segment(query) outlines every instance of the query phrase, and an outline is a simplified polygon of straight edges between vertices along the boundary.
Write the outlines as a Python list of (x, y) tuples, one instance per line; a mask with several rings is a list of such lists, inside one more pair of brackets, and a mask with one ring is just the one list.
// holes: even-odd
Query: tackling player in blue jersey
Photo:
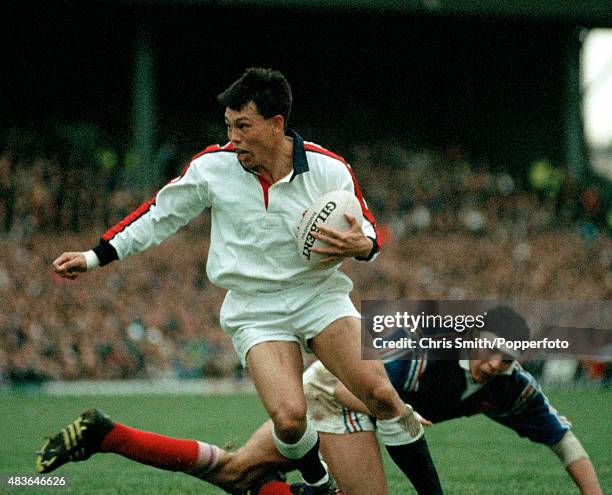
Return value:
[[(483, 414), (534, 442), (548, 446), (562, 461), (583, 494), (600, 495), (601, 491), (593, 466), (586, 452), (576, 437), (570, 430), (571, 424), (552, 407), (536, 380), (520, 366), (515, 349), (481, 349), (469, 351), (443, 350), (429, 350), (424, 354), (417, 351), (401, 351), (385, 360), (385, 369), (394, 387), (404, 401), (412, 406), (426, 426), (461, 417)], [(306, 371), (305, 390), (317, 429), (327, 441), (327, 434), (349, 433), (356, 431), (375, 431), (376, 427), (365, 406), (355, 397), (318, 362)], [(530, 331), (524, 318), (509, 307), (498, 306), (488, 311), (485, 325), (480, 334), (503, 337), (514, 340), (528, 340)], [(344, 474), (349, 472), (346, 457), (324, 447), (323, 451), (340, 484), (348, 493), (354, 493), (346, 488), (351, 482)], [(360, 470), (360, 459), (351, 457), (348, 461), (354, 470)], [(338, 406), (332, 414), (327, 413), (334, 404)], [(436, 313), (437, 303), (432, 301), (431, 307)], [(429, 329), (433, 337), (438, 333), (436, 329)], [(339, 469), (339, 462), (347, 469)]]

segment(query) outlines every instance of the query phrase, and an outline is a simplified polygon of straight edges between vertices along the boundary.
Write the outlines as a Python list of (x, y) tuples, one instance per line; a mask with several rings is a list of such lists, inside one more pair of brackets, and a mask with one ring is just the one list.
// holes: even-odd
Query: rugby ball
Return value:
[(315, 238), (311, 233), (319, 231), (319, 226), (323, 225), (341, 231), (349, 230), (350, 224), (343, 214), (348, 213), (354, 217), (359, 225), (362, 225), (363, 217), (360, 203), (353, 193), (343, 190), (336, 190), (327, 193), (318, 199), (306, 210), (298, 227), (297, 236), (297, 243), (298, 253), (301, 259), (317, 268), (327, 268), (331, 265), (320, 265), (320, 261), (327, 256), (312, 251), (313, 248), (327, 247), (326, 243)]

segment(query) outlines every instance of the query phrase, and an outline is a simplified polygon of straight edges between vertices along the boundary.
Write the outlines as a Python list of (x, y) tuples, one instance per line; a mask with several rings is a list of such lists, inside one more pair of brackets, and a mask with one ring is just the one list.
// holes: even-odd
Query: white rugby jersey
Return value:
[(373, 259), (380, 248), (380, 240), (374, 218), (367, 207), (350, 166), (339, 156), (315, 144), (306, 142), (294, 131), (287, 131), (294, 141), (293, 172), (271, 186), (259, 176), (244, 169), (238, 160), (231, 143), (224, 146), (212, 145), (194, 157), (181, 175), (162, 188), (152, 200), (148, 201), (104, 234), (99, 245), (94, 249), (102, 265), (116, 259), (121, 259), (160, 243), (208, 207), (212, 210), (211, 239), (207, 262), (207, 274), (212, 283), (224, 288), (248, 293), (276, 291), (285, 287), (327, 278), (338, 266), (315, 270), (299, 256), (296, 243), (297, 227), (305, 210), (319, 197), (330, 191), (344, 189), (354, 193), (360, 202), (364, 218), (363, 233), (374, 240), (374, 247), (369, 259)]

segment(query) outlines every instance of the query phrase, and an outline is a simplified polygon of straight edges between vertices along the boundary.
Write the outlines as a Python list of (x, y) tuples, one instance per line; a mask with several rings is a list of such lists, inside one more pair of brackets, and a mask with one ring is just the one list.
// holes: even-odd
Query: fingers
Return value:
[(53, 269), (55, 273), (65, 278), (73, 280), (77, 278), (80, 272), (86, 271), (86, 261), (84, 256), (82, 253), (72, 252), (67, 252), (59, 256), (52, 264)]
[(312, 232), (314, 237), (330, 244), (339, 243), (344, 243), (353, 238), (363, 236), (362, 228), (353, 215), (346, 213), (344, 215), (349, 224), (349, 229), (341, 231), (324, 225), (319, 225), (316, 231)]
[(313, 237), (323, 242), (329, 246), (334, 248), (341, 249), (346, 242), (342, 239), (337, 238), (329, 236), (329, 235), (316, 232), (312, 232)]
[(420, 414), (416, 411), (412, 411), (415, 413), (414, 414), (422, 426), (427, 427), (432, 426), (433, 424), (431, 421), (425, 418)]
[(365, 250), (364, 243), (371, 244), (367, 239), (355, 217), (345, 212), (345, 217), (350, 226), (348, 230), (342, 231), (323, 225), (318, 226), (318, 230), (312, 231), (311, 235), (326, 245), (313, 247), (312, 252), (327, 256), (319, 263), (324, 265), (336, 263), (345, 258), (362, 255), (360, 253)]
[(332, 228), (325, 225), (321, 225), (317, 226), (319, 232), (315, 231), (314, 233), (319, 233), (327, 236), (331, 238), (343, 239), (356, 232), (361, 232), (361, 227), (357, 221), (356, 221), (355, 217), (347, 213), (343, 214), (349, 223), (349, 229), (344, 231), (337, 230)]
[[(310, 233), (317, 239), (333, 247), (344, 250), (351, 245), (355, 237), (355, 233), (353, 230), (341, 231), (324, 226), (322, 226), (317, 230)], [(359, 235), (362, 235), (361, 229), (358, 225)]]
[(79, 277), (79, 273), (77, 272), (68, 272), (66, 273), (59, 273), (59, 275), (63, 278), (69, 279), (70, 280), (74, 280), (78, 278)]
[(340, 247), (336, 248), (337, 247), (314, 247), (311, 251), (315, 253), (330, 256), (336, 256), (334, 257), (343, 256), (348, 256)]
[(65, 265), (67, 263), (73, 258), (75, 253), (63, 253), (63, 254), (59, 256), (56, 260), (53, 261), (53, 267), (56, 271), (60, 271)]

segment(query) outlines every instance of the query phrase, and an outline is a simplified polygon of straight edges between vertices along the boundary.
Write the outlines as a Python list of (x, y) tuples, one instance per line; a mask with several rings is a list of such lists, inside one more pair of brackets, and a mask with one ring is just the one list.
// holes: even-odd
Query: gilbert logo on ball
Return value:
[(314, 267), (320, 267), (319, 262), (327, 256), (312, 252), (312, 248), (327, 247), (326, 243), (316, 239), (312, 234), (319, 231), (319, 227), (323, 225), (341, 231), (347, 231), (351, 226), (343, 214), (348, 213), (354, 217), (360, 226), (363, 221), (361, 207), (359, 202), (353, 193), (343, 190), (336, 190), (328, 193), (319, 198), (306, 210), (298, 227), (297, 240), (298, 253), (303, 260), (314, 265)]

